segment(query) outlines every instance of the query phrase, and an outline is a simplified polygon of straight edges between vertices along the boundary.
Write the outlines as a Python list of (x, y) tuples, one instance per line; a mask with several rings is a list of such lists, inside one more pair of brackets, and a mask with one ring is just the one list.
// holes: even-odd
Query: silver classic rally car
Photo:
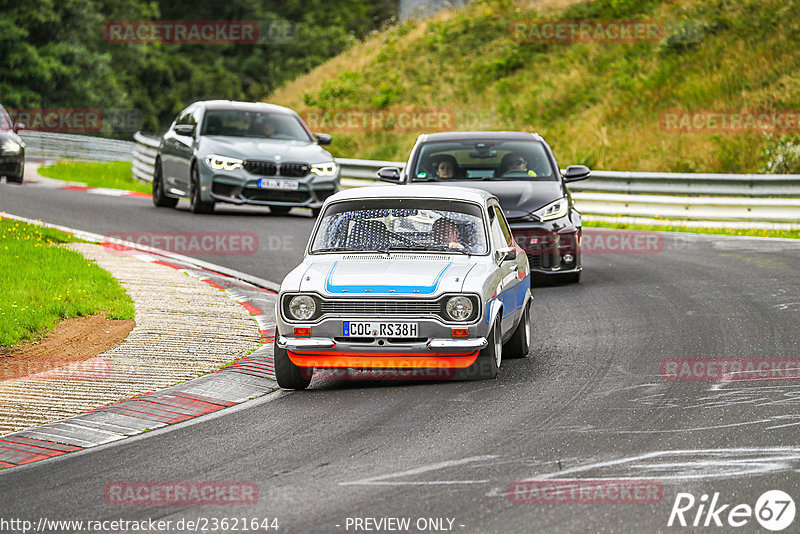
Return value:
[(447, 369), (453, 378), (470, 379), (495, 378), (503, 358), (527, 357), (530, 343), (530, 272), (526, 255), (515, 242), (497, 198), (485, 191), (454, 187), (414, 185), (400, 188), (388, 187), (358, 188), (338, 193), (327, 199), (307, 246), (304, 261), (283, 279), (276, 306), (277, 326), (274, 350), (276, 379), (282, 388), (303, 389), (309, 385), (315, 369)]

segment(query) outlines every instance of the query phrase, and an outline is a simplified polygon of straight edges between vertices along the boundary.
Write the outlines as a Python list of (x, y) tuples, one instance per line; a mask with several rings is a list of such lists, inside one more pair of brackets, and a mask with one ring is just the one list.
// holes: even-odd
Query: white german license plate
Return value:
[(414, 338), (419, 337), (418, 332), (418, 323), (380, 322), (363, 322), (343, 321), (343, 337), (380, 337), (403, 338)]
[(294, 180), (270, 179), (266, 178), (262, 178), (258, 180), (258, 188), (263, 189), (295, 190), (298, 190), (298, 181)]

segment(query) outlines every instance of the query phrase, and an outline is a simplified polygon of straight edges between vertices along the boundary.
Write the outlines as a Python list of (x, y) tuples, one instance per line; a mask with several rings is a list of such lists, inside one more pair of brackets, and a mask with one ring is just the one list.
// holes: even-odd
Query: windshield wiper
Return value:
[(358, 250), (353, 249), (350, 247), (338, 246), (330, 247), (315, 249), (312, 250), (312, 252), (337, 252), (344, 251), (357, 252)]
[(470, 256), (472, 255), (464, 248), (451, 248), (446, 245), (413, 245), (415, 246), (407, 245), (403, 245), (401, 246), (395, 246), (389, 247), (384, 250), (397, 250), (420, 251), (449, 251), (458, 252)]

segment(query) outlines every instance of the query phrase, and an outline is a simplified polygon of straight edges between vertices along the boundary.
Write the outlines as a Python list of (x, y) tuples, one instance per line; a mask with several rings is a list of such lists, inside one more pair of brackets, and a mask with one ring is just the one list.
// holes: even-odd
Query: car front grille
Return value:
[(325, 300), (321, 302), (321, 313), (325, 315), (360, 316), (375, 317), (386, 316), (415, 318), (422, 315), (429, 316), (439, 316), (443, 311), (442, 301), (425, 301), (365, 300), (337, 299), (335, 300)]
[(245, 169), (252, 174), (267, 176), (274, 176), (277, 171), (277, 166), (274, 162), (262, 161), (257, 161), (247, 160), (244, 164)]
[(252, 174), (264, 176), (304, 177), (310, 172), (311, 166), (305, 163), (277, 163), (270, 161), (248, 160), (244, 162), (244, 168)]
[(267, 201), (306, 203), (310, 197), (308, 191), (291, 191), (272, 189), (262, 189), (246, 188), (242, 190), (242, 195), (245, 199), (253, 201)]

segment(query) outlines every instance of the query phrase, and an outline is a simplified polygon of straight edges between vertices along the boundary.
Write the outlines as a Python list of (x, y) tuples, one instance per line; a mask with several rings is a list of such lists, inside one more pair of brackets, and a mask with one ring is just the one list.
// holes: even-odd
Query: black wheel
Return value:
[(496, 377), (501, 363), (503, 350), (500, 320), (499, 315), (490, 334), (487, 347), (481, 350), (475, 362), (471, 366), (461, 370), (456, 376), (462, 380), (479, 380), (492, 379)]
[(6, 178), (8, 183), (13, 183), (22, 184), (24, 177), (24, 162), (19, 162), (17, 173), (13, 174), (9, 174)]
[(504, 356), (509, 359), (523, 358), (527, 357), (529, 352), (531, 339), (530, 310), (530, 302), (525, 308), (520, 322), (510, 340), (504, 346)]
[(157, 160), (154, 171), (152, 187), (152, 199), (155, 207), (165, 207), (174, 208), (177, 204), (179, 199), (166, 196), (163, 189), (163, 172), (160, 160)]
[(196, 165), (193, 165), (191, 170), (190, 191), (190, 212), (197, 214), (206, 214), (213, 213), (215, 202), (205, 202), (201, 200), (201, 192), (199, 182), (199, 177)]
[(274, 364), (276, 379), (280, 388), (300, 390), (307, 388), (313, 376), (313, 368), (305, 368), (297, 366), (291, 362), (285, 349), (280, 349), (277, 344), (277, 335), (273, 345), (274, 351)]
[(288, 214), (291, 209), (291, 207), (283, 206), (270, 206), (270, 214), (280, 216), (284, 216), (288, 215)]

